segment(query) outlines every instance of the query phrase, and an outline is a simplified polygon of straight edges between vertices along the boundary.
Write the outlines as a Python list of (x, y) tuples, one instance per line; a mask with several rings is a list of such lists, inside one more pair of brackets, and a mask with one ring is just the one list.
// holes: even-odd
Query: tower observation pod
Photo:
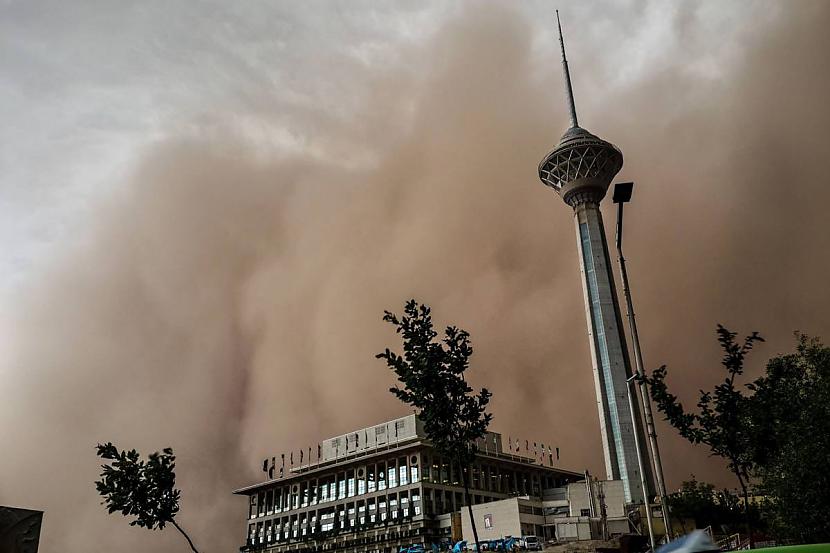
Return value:
[[(554, 189), (573, 210), (581, 269), (585, 306), (605, 465), (608, 478), (622, 480), (627, 502), (641, 503), (654, 492), (653, 477), (649, 464), (644, 464), (645, 478), (640, 478), (637, 443), (645, 444), (638, 404), (634, 402), (634, 418), (628, 403), (628, 377), (632, 374), (599, 203), (605, 196), (611, 181), (623, 165), (623, 155), (617, 147), (580, 127), (577, 118), (571, 80), (557, 11), (565, 85), (570, 111), (570, 125), (558, 144), (539, 164), (539, 175), (542, 183)], [(644, 492), (642, 481), (650, 488)]]

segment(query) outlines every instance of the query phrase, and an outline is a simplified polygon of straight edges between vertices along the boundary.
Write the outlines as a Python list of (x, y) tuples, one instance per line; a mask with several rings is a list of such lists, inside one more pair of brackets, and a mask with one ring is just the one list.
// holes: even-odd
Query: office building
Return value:
[[(421, 543), (427, 547), (461, 538), (459, 513), (466, 504), (458, 464), (435, 453), (415, 414), (405, 417), (328, 439), (319, 445), (319, 458), (284, 471), (282, 479), (277, 471), (265, 481), (236, 490), (235, 494), (247, 496), (247, 533), (241, 551), (266, 551), (270, 553), (301, 551), (397, 552), (400, 546)], [(503, 448), (501, 434), (490, 432), (477, 444), (479, 451), (469, 474), (471, 499), (474, 506), (513, 497), (542, 498), (545, 489), (557, 488), (582, 479), (584, 474), (556, 467), (552, 456), (535, 455), (527, 447), (520, 451)], [(541, 526), (533, 531), (545, 532)]]

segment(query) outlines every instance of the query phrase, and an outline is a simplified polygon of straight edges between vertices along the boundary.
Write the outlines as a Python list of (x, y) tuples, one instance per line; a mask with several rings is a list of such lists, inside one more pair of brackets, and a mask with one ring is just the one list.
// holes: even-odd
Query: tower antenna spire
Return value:
[(576, 111), (574, 97), (568, 63), (566, 58), (564, 42), (558, 8), (556, 11), (557, 23), (561, 48), (562, 62), (565, 79), (566, 90), (568, 98), (570, 114), (570, 128), (575, 128), (579, 126)]

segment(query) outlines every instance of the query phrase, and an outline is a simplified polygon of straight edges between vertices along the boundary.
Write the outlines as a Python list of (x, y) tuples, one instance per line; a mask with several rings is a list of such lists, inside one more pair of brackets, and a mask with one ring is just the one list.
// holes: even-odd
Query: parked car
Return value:
[(543, 550), (543, 545), (541, 541), (537, 536), (533, 535), (524, 536), (520, 539), (523, 546), (526, 550), (535, 550), (539, 551)]

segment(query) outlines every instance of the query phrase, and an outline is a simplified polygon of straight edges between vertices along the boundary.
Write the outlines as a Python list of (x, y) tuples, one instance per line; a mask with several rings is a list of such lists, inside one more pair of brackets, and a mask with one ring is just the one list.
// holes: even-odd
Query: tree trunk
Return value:
[(174, 526), (186, 539), (191, 549), (195, 553), (199, 553), (195, 547), (192, 541), (185, 531), (174, 521), (176, 520), (171, 520), (171, 522)]
[(476, 526), (473, 513), (471, 498), (469, 491), (467, 476), (465, 472), (465, 467), (463, 467), (459, 460), (459, 469), (461, 473), (465, 496), (465, 501), (467, 505), (472, 529), (475, 543), (476, 543), (476, 552), (481, 553), (480, 545)]
[(752, 527), (750, 517), (750, 507), (748, 497), (748, 492), (746, 484), (744, 482), (743, 478), (739, 476), (739, 482), (741, 486), (743, 494), (745, 505), (745, 523), (749, 541), (749, 548), (754, 550), (754, 539), (752, 533)]

